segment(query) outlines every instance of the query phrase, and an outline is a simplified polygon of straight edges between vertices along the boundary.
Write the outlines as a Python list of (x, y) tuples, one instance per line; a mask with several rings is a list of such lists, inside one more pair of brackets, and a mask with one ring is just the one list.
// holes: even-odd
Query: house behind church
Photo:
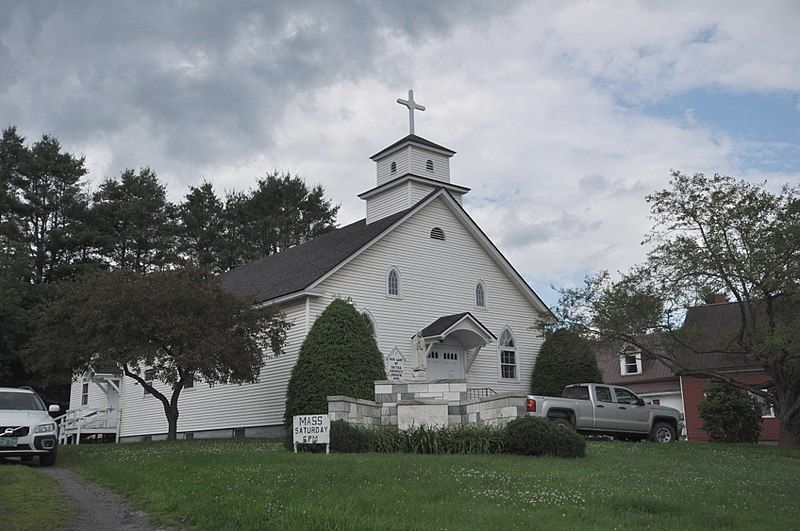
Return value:
[[(427, 380), (465, 381), (467, 389), (495, 393), (527, 393), (531, 372), (543, 339), (533, 326), (540, 313), (550, 314), (543, 302), (463, 208), (461, 199), (470, 189), (450, 182), (450, 159), (456, 152), (411, 133), (373, 156), (377, 175), (376, 186), (359, 195), (366, 203), (366, 218), (294, 247), (237, 268), (220, 276), (223, 287), (256, 296), (260, 305), (277, 305), (292, 324), (282, 356), (268, 354), (256, 384), (209, 386), (198, 380), (180, 394), (179, 438), (279, 435), (283, 430), (283, 412), (288, 381), (302, 343), (315, 319), (336, 297), (350, 300), (367, 320), (387, 363), (387, 373), (395, 380), (409, 380), (417, 364), (411, 339), (422, 331), (427, 359)], [(119, 419), (116, 427), (119, 440), (165, 437), (167, 426), (161, 404), (132, 379), (112, 373), (87, 374), (73, 383), (69, 410), (73, 418), (87, 417)], [(156, 389), (167, 389), (166, 385), (154, 380)], [(140, 368), (145, 377), (152, 374), (148, 367)]]

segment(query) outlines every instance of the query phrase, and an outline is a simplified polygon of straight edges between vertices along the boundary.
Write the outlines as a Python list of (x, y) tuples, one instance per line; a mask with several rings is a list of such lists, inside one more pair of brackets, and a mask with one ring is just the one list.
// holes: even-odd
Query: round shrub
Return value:
[(383, 357), (364, 319), (351, 304), (337, 298), (320, 314), (311, 328), (302, 345), (288, 385), (284, 419), (285, 425), (290, 429), (294, 415), (327, 413), (327, 396), (338, 395), (367, 399), (374, 399), (374, 381), (386, 379)]
[(531, 380), (531, 392), (538, 395), (553, 396), (561, 396), (564, 388), (568, 385), (576, 383), (602, 383), (602, 375), (599, 369), (596, 358), (588, 341), (580, 336), (565, 329), (560, 329), (547, 336), (536, 359)]
[(584, 438), (575, 432), (541, 417), (522, 417), (509, 422), (506, 429), (506, 450), (510, 453), (525, 455), (546, 455), (565, 458), (584, 457), (586, 446)]
[(703, 422), (702, 428), (709, 436), (712, 441), (756, 443), (759, 439), (761, 430), (762, 410), (755, 398), (737, 389), (719, 382), (712, 382), (706, 389), (704, 400), (699, 403), (699, 414)]
[(334, 452), (345, 453), (357, 453), (369, 451), (369, 440), (365, 430), (342, 420), (338, 420), (331, 423), (330, 432), (330, 450)]

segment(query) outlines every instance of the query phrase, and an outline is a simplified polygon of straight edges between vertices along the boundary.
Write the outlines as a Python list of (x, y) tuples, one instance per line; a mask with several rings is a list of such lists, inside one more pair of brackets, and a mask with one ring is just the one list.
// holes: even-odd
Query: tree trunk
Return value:
[(179, 414), (177, 408), (167, 408), (165, 405), (165, 412), (168, 422), (168, 428), (167, 441), (172, 441), (177, 440), (177, 423)]

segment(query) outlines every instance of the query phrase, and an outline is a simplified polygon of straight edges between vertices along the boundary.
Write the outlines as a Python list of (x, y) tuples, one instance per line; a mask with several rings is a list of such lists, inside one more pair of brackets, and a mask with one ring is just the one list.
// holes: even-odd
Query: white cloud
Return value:
[[(800, 91), (800, 50), (795, 41), (800, 16), (796, 3), (697, 3), (581, 2), (572, 4), (524, 3), (507, 13), (475, 14), (468, 5), (446, 20), (447, 31), (437, 31), (444, 8), (428, 17), (431, 23), (422, 31), (418, 18), (406, 21), (403, 10), (374, 8), (366, 20), (307, 9), (287, 17), (270, 33), (263, 18), (254, 16), (223, 26), (233, 28), (230, 46), (217, 48), (195, 36), (201, 46), (174, 45), (164, 32), (146, 47), (166, 73), (163, 100), (142, 103), (131, 95), (111, 107), (103, 104), (104, 91), (92, 91), (104, 128), (73, 136), (66, 130), (55, 131), (67, 145), (87, 154), (93, 173), (112, 175), (122, 167), (150, 164), (170, 182), (170, 195), (177, 200), (188, 186), (209, 178), (220, 189), (247, 188), (268, 169), (291, 170), (325, 185), (331, 199), (342, 204), (342, 224), (363, 217), (364, 207), (355, 195), (375, 185), (374, 167), (368, 157), (406, 133), (406, 112), (393, 101), (413, 86), (418, 101), (429, 108), (417, 118), (417, 133), (459, 151), (452, 161), (453, 182), (473, 188), (466, 198), (467, 209), (537, 289), (550, 301), (549, 283), (568, 285), (590, 270), (625, 268), (644, 256), (640, 241), (649, 226), (644, 194), (666, 186), (670, 170), (718, 172), (777, 182), (800, 178), (792, 168), (768, 173), (754, 171), (746, 161), (775, 154), (775, 146), (742, 143), (693, 120), (691, 109), (681, 118), (647, 116), (637, 105), (696, 88), (735, 91)], [(23, 90), (25, 83), (12, 86), (0, 99), (13, 100), (13, 108), (35, 107), (44, 94)], [(225, 95), (225, 76), (235, 90), (219, 110), (202, 94)], [(358, 31), (366, 22), (372, 36), (346, 41), (347, 29)], [(31, 117), (33, 126), (47, 123), (42, 110), (18, 116)]]

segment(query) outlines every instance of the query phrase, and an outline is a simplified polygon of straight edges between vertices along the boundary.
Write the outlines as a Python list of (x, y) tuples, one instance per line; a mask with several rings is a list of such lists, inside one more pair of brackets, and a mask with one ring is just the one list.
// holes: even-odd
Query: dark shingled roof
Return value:
[(463, 318), (469, 316), (489, 334), (492, 338), (496, 338), (482, 323), (469, 312), (464, 312), (456, 314), (441, 317), (437, 319), (420, 331), (423, 337), (431, 337), (440, 335)]
[(427, 337), (436, 336), (441, 334), (460, 320), (467, 315), (469, 315), (469, 312), (464, 312), (456, 314), (441, 317), (437, 319), (422, 330), (421, 333), (423, 337)]
[(413, 142), (430, 147), (435, 149), (444, 151), (452, 155), (456, 153), (455, 151), (440, 145), (414, 134), (410, 134), (378, 152), (378, 153), (369, 158), (373, 160), (386, 152), (390, 151), (398, 146), (408, 142)]
[(737, 302), (722, 303), (701, 305), (688, 309), (683, 325), (680, 332), (683, 341), (692, 346), (694, 350), (699, 352), (686, 351), (680, 354), (680, 362), (683, 367), (696, 370), (713, 369), (753, 368), (760, 366), (756, 362), (736, 352), (735, 339), (738, 333), (741, 321), (740, 307)]
[(257, 302), (262, 302), (303, 290), (330, 271), (404, 216), (415, 207), (412, 207), (369, 224), (363, 219), (312, 239), (304, 243), (258, 260), (243, 265), (220, 275), (219, 279), (222, 286), (241, 294), (254, 296)]

